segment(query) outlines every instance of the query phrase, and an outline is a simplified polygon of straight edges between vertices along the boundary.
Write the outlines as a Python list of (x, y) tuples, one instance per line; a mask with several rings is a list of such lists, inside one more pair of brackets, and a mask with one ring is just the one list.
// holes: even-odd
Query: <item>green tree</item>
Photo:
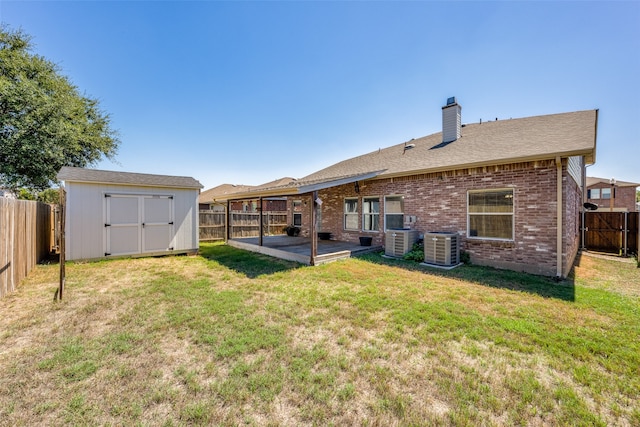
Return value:
[(60, 193), (58, 188), (50, 188), (43, 191), (39, 192), (37, 196), (37, 200), (45, 203), (54, 204), (59, 204)]
[(32, 192), (25, 188), (22, 188), (18, 190), (16, 194), (16, 198), (22, 200), (30, 200), (35, 201), (38, 197)]
[(0, 30), (0, 185), (15, 191), (21, 188), (37, 191), (49, 188), (56, 179), (56, 174), (62, 166), (86, 167), (94, 164), (104, 157), (113, 158), (120, 142), (117, 133), (111, 129), (109, 116), (100, 109), (97, 100), (81, 95), (78, 90), (65, 76), (61, 75), (57, 65), (31, 52), (32, 48), (30, 37), (21, 31), (12, 31), (1, 25)]
[(38, 201), (51, 204), (59, 204), (60, 193), (58, 188), (50, 188), (36, 193), (32, 190), (26, 188), (22, 188), (17, 191), (16, 195), (16, 199)]

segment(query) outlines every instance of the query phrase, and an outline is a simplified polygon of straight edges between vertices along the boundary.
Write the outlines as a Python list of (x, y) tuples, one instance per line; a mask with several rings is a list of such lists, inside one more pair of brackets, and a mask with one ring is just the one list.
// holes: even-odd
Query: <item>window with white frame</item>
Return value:
[(344, 201), (344, 230), (358, 230), (358, 198), (346, 198)]
[(293, 215), (293, 225), (298, 227), (302, 226), (302, 201), (296, 200), (297, 201), (293, 201), (293, 207), (292, 205)]
[(500, 189), (494, 190), (468, 191), (468, 236), (482, 238), (512, 240), (514, 237), (514, 208), (513, 199), (514, 194), (512, 189)]
[(379, 231), (379, 212), (380, 214), (379, 205), (379, 197), (364, 197), (363, 200), (362, 212), (363, 222), (363, 231)]
[(592, 199), (600, 199), (600, 190), (599, 188), (589, 189), (589, 198)]
[(384, 207), (385, 211), (385, 229), (399, 229), (403, 228), (404, 224), (404, 196), (385, 196), (385, 203)]
[(601, 198), (604, 199), (611, 199), (611, 188), (602, 188), (601, 191)]

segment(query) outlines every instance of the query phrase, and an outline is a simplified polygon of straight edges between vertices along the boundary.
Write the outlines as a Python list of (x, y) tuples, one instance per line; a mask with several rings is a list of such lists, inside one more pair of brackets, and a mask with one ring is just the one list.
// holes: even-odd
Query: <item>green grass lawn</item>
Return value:
[(15, 294), (0, 301), (0, 425), (326, 425), (640, 425), (640, 270), (633, 264), (582, 256), (571, 278), (564, 281), (467, 265), (448, 272), (422, 267), (407, 261), (386, 260), (378, 253), (312, 268), (215, 244), (204, 244), (200, 256), (113, 260), (93, 263), (68, 263), (65, 300), (54, 303), (58, 266), (38, 266)]

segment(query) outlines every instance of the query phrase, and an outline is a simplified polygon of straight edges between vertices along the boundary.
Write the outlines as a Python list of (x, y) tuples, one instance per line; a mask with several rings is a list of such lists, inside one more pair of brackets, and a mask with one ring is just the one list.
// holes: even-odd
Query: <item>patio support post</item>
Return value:
[(262, 208), (263, 200), (261, 196), (259, 199), (258, 213), (259, 211), (259, 238), (258, 240), (259, 246), (263, 246), (263, 236), (264, 232), (263, 227), (263, 210)]
[(225, 241), (226, 241), (230, 240), (231, 236), (231, 211), (230, 207), (231, 205), (231, 201), (227, 199), (226, 208), (225, 229)]
[(317, 256), (317, 239), (316, 222), (317, 218), (316, 211), (317, 207), (316, 204), (316, 200), (318, 197), (318, 192), (314, 191), (311, 196), (312, 200), (310, 205), (311, 207), (311, 225), (310, 229), (311, 235), (311, 249), (310, 264), (311, 266), (315, 265), (315, 260)]
[(628, 212), (624, 211), (624, 222), (623, 241), (624, 253), (624, 257), (627, 257), (628, 239)]

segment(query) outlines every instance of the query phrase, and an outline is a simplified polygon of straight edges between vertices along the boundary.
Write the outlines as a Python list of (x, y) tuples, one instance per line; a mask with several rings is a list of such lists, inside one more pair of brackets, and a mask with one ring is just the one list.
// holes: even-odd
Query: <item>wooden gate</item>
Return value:
[(638, 244), (639, 212), (606, 212), (590, 211), (585, 213), (584, 218), (583, 239), (583, 247), (589, 250), (611, 253), (627, 256), (638, 252)]

